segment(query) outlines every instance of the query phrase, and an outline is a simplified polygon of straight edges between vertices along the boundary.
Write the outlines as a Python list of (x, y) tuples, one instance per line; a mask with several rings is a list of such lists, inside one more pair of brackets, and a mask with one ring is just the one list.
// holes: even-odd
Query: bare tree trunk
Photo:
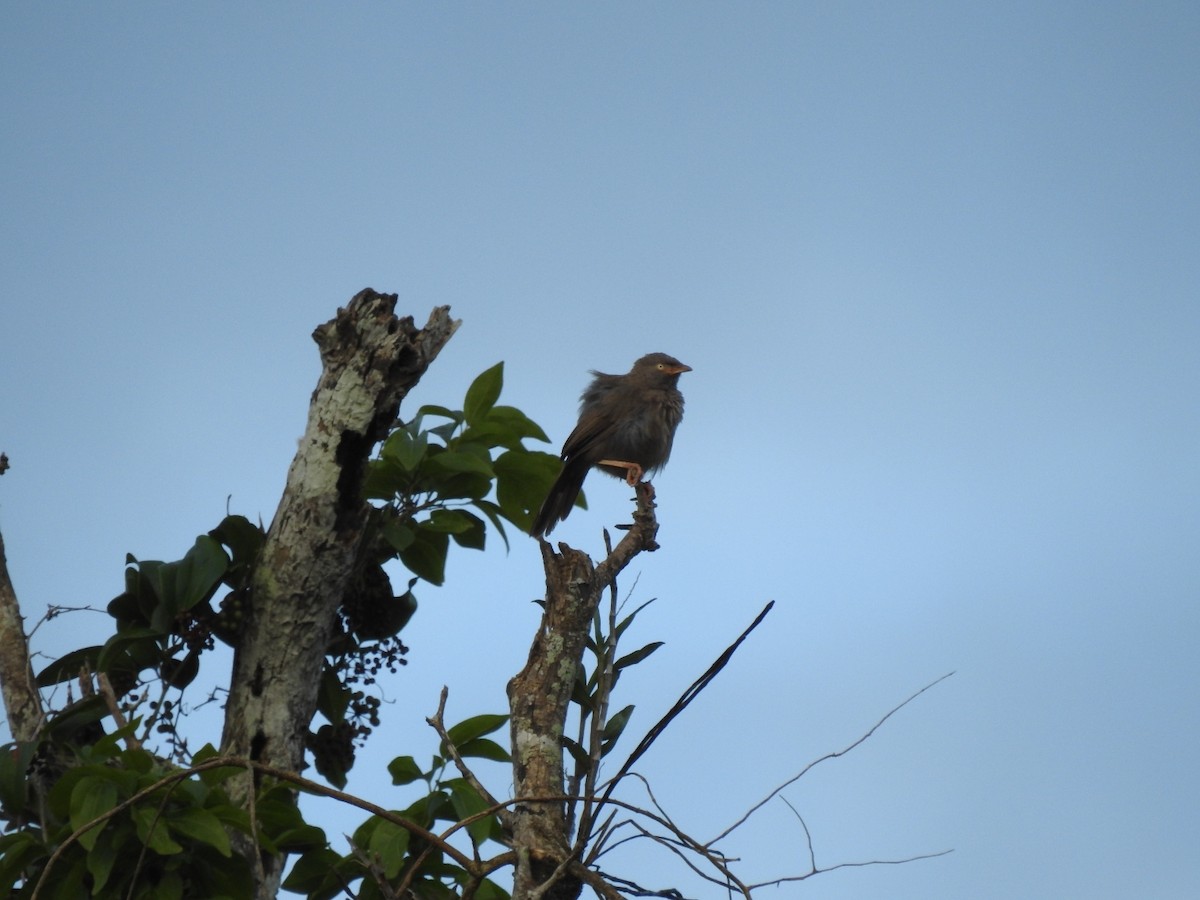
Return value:
[(14, 741), (29, 741), (35, 738), (43, 718), (43, 709), (32, 671), (25, 632), (16, 594), (8, 572), (3, 540), (0, 535), (0, 681), (8, 724)]
[(563, 749), (562, 739), (572, 690), (586, 644), (594, 613), (603, 593), (635, 555), (644, 550), (657, 550), (652, 486), (640, 483), (637, 487), (638, 506), (632, 528), (604, 562), (595, 568), (589, 556), (560, 542), (557, 554), (548, 542), (541, 541), (547, 588), (543, 617), (525, 667), (508, 684), (515, 796), (519, 798), (552, 798), (544, 800), (524, 799), (513, 808), (513, 844), (517, 857), (512, 900), (575, 900), (582, 886), (578, 861), (571, 858), (571, 839), (564, 800)]
[[(314, 331), (324, 368), (311, 402), (306, 431), (289, 471), (285, 491), (267, 535), (253, 578), (248, 624), (236, 651), (222, 742), (224, 752), (297, 773), (304, 767), (305, 738), (315, 711), (327, 643), (363, 541), (369, 510), (361, 492), (369, 455), (396, 419), (399, 405), (460, 324), (449, 317), (448, 307), (436, 307), (424, 329), (416, 329), (411, 316), (400, 320), (393, 314), (397, 297), (367, 290), (358, 293), (334, 319)], [(260, 874), (259, 899), (276, 896), (283, 859), (255, 857), (255, 848), (244, 841), (239, 848)], [(232, 787), (245, 798), (252, 788), (248, 776)]]

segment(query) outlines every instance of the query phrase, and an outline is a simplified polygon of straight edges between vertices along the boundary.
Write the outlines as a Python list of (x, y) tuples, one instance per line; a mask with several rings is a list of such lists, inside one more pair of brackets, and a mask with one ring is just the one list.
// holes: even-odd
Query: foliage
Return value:
[[(29, 779), (19, 765), (34, 763), (39, 749), (33, 744), (12, 747), (0, 765), (3, 815), (11, 821), (27, 825), (0, 837), (0, 893), (14, 897), (31, 897), (41, 879), (43, 895), (58, 898), (173, 898), (185, 896), (246, 897), (252, 892), (253, 876), (244, 858), (232, 853), (229, 832), (250, 833), (252, 823), (247, 811), (232, 804), (221, 786), (234, 769), (212, 769), (187, 778), (133, 742), (134, 722), (90, 744), (70, 747), (56, 744), (55, 773), (39, 772)], [(272, 852), (300, 852), (325, 842), (324, 832), (303, 822), (289, 790), (274, 784), (261, 789), (255, 808), (258, 843)], [(215, 754), (211, 746), (196, 755), (197, 763)], [(47, 787), (42, 796), (30, 786), (35, 778)]]
[[(551, 454), (529, 450), (522, 445), (525, 439), (549, 442), (543, 430), (516, 407), (496, 405), (503, 385), (503, 363), (499, 363), (479, 375), (467, 391), (461, 411), (434, 405), (422, 406), (411, 421), (394, 430), (384, 443), (379, 459), (373, 461), (367, 474), (366, 491), (368, 498), (386, 503), (380, 532), (405, 567), (416, 576), (435, 585), (443, 584), (449, 539), (464, 547), (484, 549), (486, 525), (479, 513), (488, 519), (508, 546), (504, 520), (525, 531), (560, 468), (559, 458)], [(438, 425), (426, 425), (428, 420), (440, 420)], [(495, 499), (487, 499), (495, 487)]]
[[(362, 878), (361, 897), (386, 896), (388, 882), (422, 886), (422, 896), (440, 897), (469, 884), (476, 898), (505, 898), (503, 888), (458, 866), (438, 847), (376, 814), (355, 831), (349, 855), (335, 854), (321, 830), (303, 822), (291, 787), (265, 778), (255, 798), (253, 829), (248, 811), (231, 804), (221, 785), (236, 769), (188, 770), (216, 754), (210, 745), (192, 756), (179, 726), (183, 692), (200, 675), (201, 661), (217, 640), (235, 646), (248, 618), (253, 572), (266, 536), (264, 530), (241, 515), (228, 515), (176, 562), (126, 560), (124, 590), (107, 605), (116, 630), (104, 643), (73, 650), (36, 675), (41, 688), (80, 680), (86, 696), (51, 715), (39, 741), (9, 745), (0, 752), (0, 815), (12, 828), (0, 838), (0, 895), (32, 896), (40, 874), (54, 856), (50, 897), (249, 897), (254, 875), (230, 845), (230, 833), (252, 833), (264, 851), (301, 854), (287, 881), (288, 889), (313, 897), (332, 897)], [(525, 531), (560, 466), (557, 456), (525, 448), (525, 439), (548, 441), (541, 428), (515, 407), (498, 405), (504, 370), (499, 363), (475, 378), (459, 410), (427, 405), (393, 431), (368, 469), (364, 494), (376, 504), (369, 551), (341, 605), (318, 696), (318, 712), (328, 721), (311, 732), (307, 741), (319, 772), (340, 788), (353, 761), (353, 750), (379, 723), (379, 700), (370, 690), (382, 668), (395, 672), (406, 649), (397, 637), (417, 608), (413, 589), (418, 580), (443, 584), (451, 539), (460, 547), (484, 549), (488, 522), (508, 545), (505, 523)], [(500, 820), (470, 780), (447, 771), (450, 749), (445, 742), (424, 768), (410, 756), (397, 757), (390, 767), (395, 786), (423, 782), (424, 793), (397, 815), (419, 829), (461, 822), (473, 848), (500, 837)], [(505, 725), (506, 716), (483, 714), (449, 728), (448, 738), (459, 758), (508, 761), (507, 751), (486, 736)], [(413, 575), (397, 595), (382, 565), (396, 558)], [(168, 758), (144, 749), (158, 742)]]
[[(391, 816), (372, 815), (351, 834), (351, 850), (343, 856), (329, 847), (314, 848), (300, 856), (283, 886), (315, 900), (339, 896), (345, 887), (363, 879), (356, 895), (364, 900), (400, 895), (401, 886), (422, 897), (453, 897), (468, 889), (476, 898), (506, 898), (508, 893), (493, 881), (472, 872), (446, 855), (444, 847), (397, 823), (392, 816), (429, 833), (444, 822), (450, 831), (465, 830), (476, 853), (486, 842), (503, 840), (503, 830), (498, 814), (467, 778), (449, 774), (450, 752), (445, 741), (425, 769), (411, 756), (398, 756), (387, 766), (394, 786), (401, 787), (423, 782), (426, 793)], [(508, 716), (486, 714), (470, 718), (449, 729), (448, 735), (459, 757), (510, 762), (509, 752), (485, 736), (506, 725)]]
[[(343, 787), (357, 749), (380, 723), (380, 700), (373, 690), (382, 671), (397, 672), (407, 649), (398, 636), (418, 608), (413, 589), (419, 580), (442, 585), (451, 541), (464, 548), (484, 549), (488, 521), (508, 546), (504, 522), (525, 530), (560, 466), (557, 456), (525, 448), (525, 439), (548, 441), (542, 428), (515, 407), (497, 405), (503, 386), (502, 362), (479, 374), (467, 391), (461, 410), (425, 405), (410, 422), (396, 427), (368, 468), (364, 494), (376, 504), (368, 551), (342, 601), (319, 692), (318, 711), (326, 721), (312, 728), (306, 741), (318, 771), (333, 784)], [(266, 535), (262, 527), (239, 515), (229, 515), (176, 562), (142, 561), (128, 555), (124, 591), (107, 606), (117, 630), (104, 644), (71, 651), (37, 675), (40, 687), (70, 681), (86, 673), (106, 676), (123, 715), (142, 718), (141, 742), (157, 734), (179, 763), (188, 761), (186, 740), (179, 731), (180, 693), (198, 677), (202, 655), (219, 640), (234, 646), (246, 624), (253, 571)], [(95, 697), (56, 717), (54, 728), (73, 732), (109, 714), (101, 697)], [(382, 565), (397, 558), (413, 575), (398, 595)]]

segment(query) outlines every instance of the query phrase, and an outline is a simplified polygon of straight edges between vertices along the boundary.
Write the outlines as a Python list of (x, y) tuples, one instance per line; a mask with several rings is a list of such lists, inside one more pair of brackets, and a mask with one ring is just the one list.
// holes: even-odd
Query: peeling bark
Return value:
[[(315, 711), (326, 647), (365, 535), (369, 508), (361, 493), (369, 455), (397, 417), (399, 405), (459, 326), (444, 307), (435, 308), (423, 330), (416, 328), (411, 317), (400, 319), (393, 314), (397, 297), (368, 290), (358, 293), (334, 318), (314, 331), (324, 368), (311, 401), (307, 427), (289, 471), (284, 493), (268, 533), (253, 577), (249, 621), (236, 651), (222, 742), (223, 752), (293, 772), (303, 769), (306, 734)], [(264, 883), (259, 886), (259, 897), (275, 896), (283, 860), (263, 859)], [(252, 788), (245, 778), (232, 787), (244, 795)], [(241, 846), (242, 853), (253, 854), (253, 848)]]
[(657, 549), (652, 485), (639, 483), (633, 527), (607, 558), (597, 567), (587, 555), (560, 542), (558, 554), (547, 541), (540, 541), (547, 584), (544, 612), (525, 667), (508, 684), (515, 796), (520, 799), (513, 809), (513, 843), (517, 856), (513, 900), (543, 897), (549, 900), (575, 900), (583, 884), (570, 862), (571, 840), (564, 801), (557, 799), (535, 800), (522, 798), (562, 798), (564, 791), (562, 738), (572, 690), (594, 614), (603, 593), (638, 552)]

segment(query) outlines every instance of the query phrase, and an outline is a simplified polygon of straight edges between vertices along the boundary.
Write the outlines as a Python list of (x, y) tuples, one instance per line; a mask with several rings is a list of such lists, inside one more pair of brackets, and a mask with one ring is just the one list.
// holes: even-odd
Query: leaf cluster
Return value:
[[(122, 710), (131, 714), (145, 698), (133, 692), (149, 680), (160, 681), (162, 692), (185, 690), (199, 675), (201, 655), (214, 647), (214, 637), (230, 641), (243, 628), (248, 581), (264, 537), (262, 530), (243, 517), (229, 515), (211, 532), (200, 536), (182, 559), (170, 562), (140, 561), (131, 554), (126, 556), (125, 589), (106, 606), (117, 628), (104, 644), (84, 647), (70, 652), (44, 668), (35, 679), (40, 688), (103, 674), (111, 689), (111, 698), (98, 695), (70, 706), (50, 719), (48, 734), (59, 741), (71, 741), (83, 726), (92, 725), (111, 712), (106, 703), (132, 695)], [(159, 698), (144, 721), (143, 741), (153, 729), (175, 744), (179, 740), (174, 719), (179, 705)], [(223, 585), (229, 590), (219, 612), (213, 610), (211, 601)]]
[(461, 410), (435, 405), (423, 405), (412, 420), (396, 428), (383, 443), (378, 459), (371, 461), (366, 478), (366, 497), (385, 503), (379, 518), (380, 533), (390, 549), (411, 573), (434, 585), (443, 584), (450, 540), (465, 548), (484, 549), (487, 519), (508, 546), (505, 522), (526, 531), (562, 464), (556, 455), (525, 448), (524, 440), (549, 441), (542, 428), (515, 407), (496, 404), (503, 387), (503, 363), (498, 363), (475, 378), (465, 396)]
[[(450, 750), (445, 743), (424, 768), (413, 756), (398, 756), (387, 766), (394, 786), (407, 786), (423, 781), (427, 793), (389, 817), (373, 815), (353, 832), (350, 851), (343, 856), (328, 846), (312, 848), (300, 856), (283, 885), (286, 889), (302, 893), (314, 900), (330, 900), (361, 879), (354, 895), (364, 900), (372, 900), (403, 895), (436, 898), (458, 897), (469, 891), (472, 897), (497, 900), (508, 897), (507, 892), (493, 881), (472, 872), (447, 855), (443, 840), (458, 829), (466, 832), (476, 853), (486, 842), (506, 840), (498, 814), (468, 779), (449, 772)], [(448, 729), (449, 738), (460, 758), (475, 758), (504, 763), (512, 761), (507, 751), (488, 736), (508, 722), (507, 715), (485, 714), (467, 719)], [(422, 835), (444, 829), (435, 842)], [(397, 818), (417, 828), (407, 828), (392, 819)], [(413, 892), (401, 895), (400, 888)]]
[[(0, 837), (0, 894), (15, 898), (31, 897), (41, 884), (39, 896), (65, 900), (77, 898), (141, 898), (167, 900), (189, 896), (239, 898), (253, 895), (254, 877), (244, 857), (231, 851), (230, 832), (250, 834), (253, 825), (248, 811), (232, 803), (221, 785), (238, 770), (217, 767), (189, 777), (177, 777), (178, 771), (135, 745), (122, 749), (120, 743), (131, 738), (135, 722), (78, 750), (69, 767), (52, 783), (35, 812), (33, 795), (19, 766), (31, 764), (36, 745), (9, 745), (0, 762), (0, 798), (6, 818), (29, 821), (36, 811), (41, 827), (25, 827)], [(282, 786), (265, 784), (256, 798), (253, 823), (259, 845), (270, 853), (299, 852), (327, 843), (323, 831), (303, 822), (290, 790)], [(195, 755), (198, 762), (216, 755), (211, 745)]]

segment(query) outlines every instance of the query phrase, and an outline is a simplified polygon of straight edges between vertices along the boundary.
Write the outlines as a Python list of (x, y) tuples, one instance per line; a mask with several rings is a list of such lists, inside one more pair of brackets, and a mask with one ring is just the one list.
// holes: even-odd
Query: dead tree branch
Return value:
[(31, 665), (27, 640), (16, 594), (8, 571), (3, 539), (0, 534), (0, 686), (2, 690), (5, 710), (11, 734), (16, 741), (29, 741), (34, 739), (44, 720), (44, 712)]
[[(533, 640), (526, 666), (509, 683), (514, 786), (516, 797), (563, 796), (563, 739), (569, 702), (595, 611), (603, 592), (638, 553), (657, 549), (654, 491), (648, 483), (636, 486), (637, 504), (632, 527), (599, 567), (584, 553), (560, 542), (557, 554), (547, 541), (540, 541), (547, 585), (542, 621)], [(518, 900), (544, 896), (548, 900), (573, 900), (579, 893), (583, 881), (564, 864), (572, 856), (565, 802), (521, 802), (513, 808), (513, 835), (517, 858), (513, 897)]]
[[(324, 656), (338, 608), (354, 571), (367, 529), (369, 507), (361, 493), (369, 455), (397, 417), (399, 405), (459, 326), (444, 307), (435, 308), (423, 330), (393, 314), (397, 297), (366, 290), (356, 295), (334, 318), (314, 331), (324, 367), (310, 405), (307, 428), (289, 471), (285, 491), (267, 535), (252, 581), (251, 609), (247, 627), (236, 650), (222, 744), (226, 753), (293, 772), (303, 767), (304, 741), (315, 709)], [(272, 860), (259, 897), (275, 897), (282, 860)], [(244, 797), (253, 789), (245, 777), (233, 788)], [(240, 845), (239, 851), (250, 855), (254, 849)]]

